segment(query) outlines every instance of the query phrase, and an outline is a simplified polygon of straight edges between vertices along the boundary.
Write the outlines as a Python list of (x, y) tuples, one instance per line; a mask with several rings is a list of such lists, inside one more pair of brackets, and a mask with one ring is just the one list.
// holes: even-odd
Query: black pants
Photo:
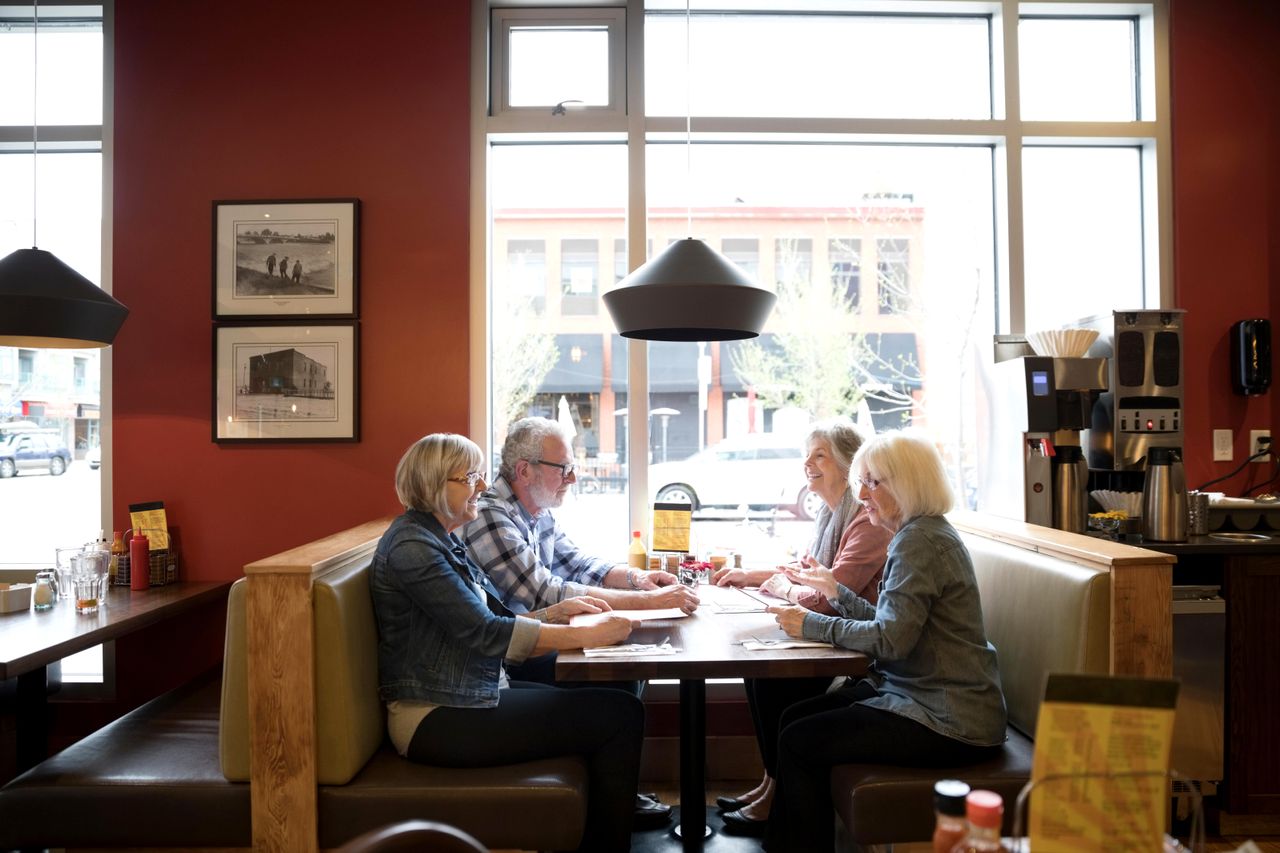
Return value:
[(776, 779), (777, 775), (777, 749), (780, 722), (784, 711), (798, 702), (824, 694), (832, 681), (831, 677), (819, 678), (744, 678), (744, 686), (759, 748), (766, 773)]
[(993, 756), (998, 747), (975, 746), (944, 736), (921, 724), (897, 714), (852, 703), (875, 694), (869, 683), (862, 683), (795, 704), (782, 714), (778, 752), (778, 786), (770, 817), (769, 852), (831, 850), (834, 844), (833, 803), (830, 788), (831, 769), (838, 764), (872, 763), (922, 767), (952, 767), (976, 763)]
[[(443, 767), (483, 767), (574, 754), (582, 755), (588, 765), (587, 821), (580, 851), (625, 851), (629, 849), (643, 733), (643, 707), (637, 698), (619, 690), (587, 688), (571, 691), (525, 682), (512, 682), (510, 688), (501, 690), (496, 708), (436, 708), (421, 722), (410, 743), (407, 757), (416, 762)], [(546, 820), (557, 820), (557, 815), (547, 815)]]

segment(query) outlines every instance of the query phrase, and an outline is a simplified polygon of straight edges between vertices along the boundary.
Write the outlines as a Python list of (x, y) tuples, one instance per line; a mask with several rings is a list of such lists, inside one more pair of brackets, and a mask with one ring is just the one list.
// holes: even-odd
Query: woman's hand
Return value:
[(543, 621), (550, 624), (567, 624), (573, 615), (605, 612), (613, 609), (606, 601), (587, 595), (565, 599), (558, 603), (543, 610)]
[(760, 590), (795, 603), (795, 591), (794, 586), (783, 573), (780, 572), (773, 575), (760, 585)]
[(811, 612), (802, 607), (793, 605), (768, 607), (768, 612), (774, 614), (778, 624), (788, 636), (798, 639), (803, 639), (803, 623), (806, 615)]
[(805, 565), (800, 568), (785, 568), (785, 575), (791, 580), (814, 589), (828, 599), (833, 599), (837, 597), (837, 582), (831, 570), (822, 566), (807, 556), (804, 561)]
[(719, 586), (741, 587), (750, 586), (757, 586), (763, 583), (773, 575), (773, 571), (766, 569), (756, 569), (748, 570), (739, 568), (723, 567), (714, 571), (711, 577), (711, 582)]
[(626, 639), (630, 634), (635, 624), (628, 618), (616, 615), (610, 615), (598, 624), (572, 629), (578, 632), (577, 638), (581, 640), (580, 647), (587, 648), (614, 645)]

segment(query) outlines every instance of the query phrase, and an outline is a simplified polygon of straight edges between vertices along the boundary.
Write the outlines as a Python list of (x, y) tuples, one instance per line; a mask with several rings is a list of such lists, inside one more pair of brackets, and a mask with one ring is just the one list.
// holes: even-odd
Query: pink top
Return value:
[[(872, 524), (868, 512), (859, 510), (841, 536), (836, 556), (831, 567), (836, 580), (872, 604), (876, 604), (878, 597), (878, 584), (881, 579), (886, 558), (887, 547), (892, 538), (892, 531)], [(821, 594), (811, 589), (806, 589), (797, 596), (796, 603), (818, 612), (835, 616), (835, 611)]]

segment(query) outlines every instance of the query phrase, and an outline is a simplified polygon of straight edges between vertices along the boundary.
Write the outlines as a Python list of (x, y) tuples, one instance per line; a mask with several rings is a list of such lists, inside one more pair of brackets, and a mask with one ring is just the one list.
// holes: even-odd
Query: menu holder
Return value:
[(149, 552), (168, 550), (170, 546), (167, 521), (163, 501), (158, 501), (129, 505), (130, 521), (133, 529), (139, 531), (145, 531), (148, 536), (148, 542)]
[(684, 503), (655, 503), (653, 510), (653, 551), (689, 552), (692, 511), (691, 505)]
[(1169, 801), (1167, 783), (1178, 682), (1169, 680), (1066, 674), (1050, 674), (1036, 729), (1029, 817), (1030, 846), (1039, 853), (1123, 850), (1162, 851)]

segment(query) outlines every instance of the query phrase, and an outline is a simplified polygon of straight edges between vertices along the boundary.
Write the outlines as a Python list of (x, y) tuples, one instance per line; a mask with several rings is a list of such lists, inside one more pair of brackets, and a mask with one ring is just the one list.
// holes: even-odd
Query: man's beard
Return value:
[(559, 507), (563, 501), (563, 495), (558, 493), (560, 489), (550, 489), (541, 483), (535, 483), (530, 485), (530, 493), (535, 503), (541, 510)]

